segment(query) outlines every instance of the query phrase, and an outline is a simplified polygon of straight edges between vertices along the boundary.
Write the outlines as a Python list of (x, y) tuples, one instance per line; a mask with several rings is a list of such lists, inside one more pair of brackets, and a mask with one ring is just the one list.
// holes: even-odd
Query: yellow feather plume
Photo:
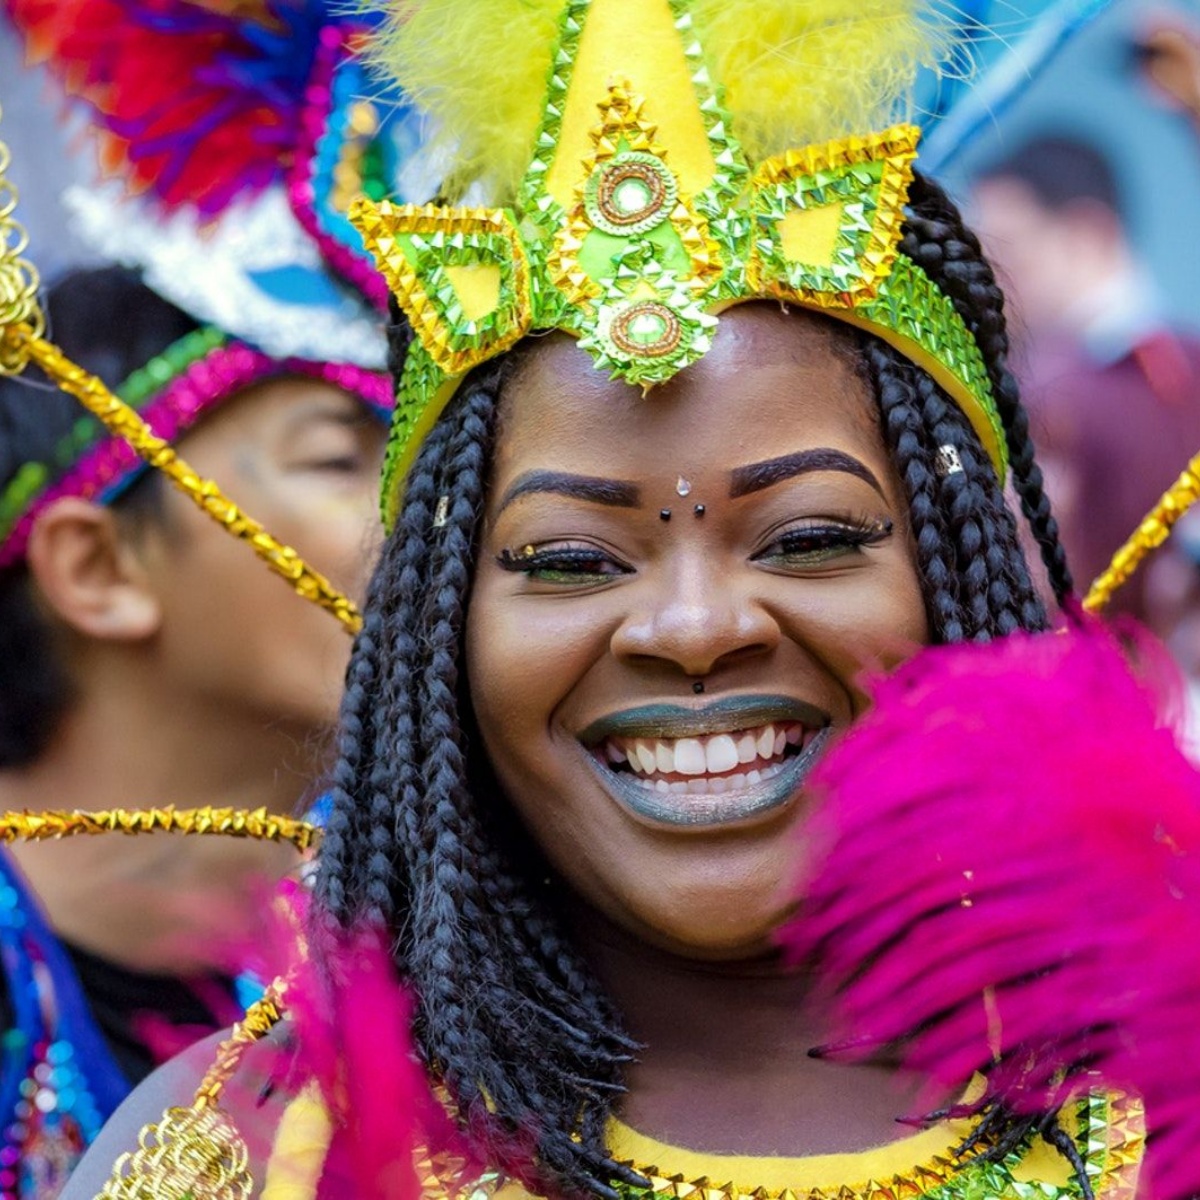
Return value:
[[(753, 163), (782, 150), (853, 133), (875, 131), (902, 117), (918, 68), (944, 62), (953, 46), (949, 20), (937, 11), (947, 0), (694, 0), (689, 6), (714, 79), (722, 86), (736, 133)], [(452, 150), (453, 168), (443, 191), (455, 199), (468, 184), (480, 184), (491, 203), (512, 197), (532, 156), (565, 0), (392, 0), (384, 5), (390, 16), (370, 53), (377, 70), (402, 86), (409, 99), (430, 116), (432, 145)]]
[(452, 151), (454, 168), (443, 189), (452, 199), (464, 184), (480, 182), (489, 196), (507, 198), (514, 193), (529, 164), (542, 115), (545, 92), (565, 0), (393, 0), (387, 6), (392, 18), (371, 47), (370, 58), (385, 77), (398, 81), (408, 98), (432, 119), (431, 144)]
[(713, 77), (722, 84), (736, 134), (752, 163), (789, 149), (850, 134), (874, 131), (909, 116), (909, 99), (919, 67), (936, 67), (947, 59), (954, 43), (949, 20), (938, 12), (939, 4), (909, 0), (694, 0), (690, 7)]

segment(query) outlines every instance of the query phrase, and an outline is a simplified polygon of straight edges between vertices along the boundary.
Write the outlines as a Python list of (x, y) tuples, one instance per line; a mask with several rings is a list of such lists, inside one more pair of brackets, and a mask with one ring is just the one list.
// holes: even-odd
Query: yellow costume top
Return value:
[[(998, 1163), (965, 1162), (954, 1153), (972, 1131), (970, 1120), (947, 1121), (872, 1151), (798, 1158), (714, 1155), (677, 1147), (649, 1138), (615, 1120), (610, 1125), (609, 1146), (614, 1159), (631, 1164), (647, 1177), (649, 1188), (637, 1190), (618, 1183), (617, 1190), (631, 1200), (796, 1200), (916, 1200), (922, 1196), (938, 1200), (1066, 1200), (1084, 1195), (1073, 1167), (1057, 1149), (1037, 1138)], [(1145, 1141), (1141, 1107), (1136, 1102), (1095, 1094), (1067, 1108), (1060, 1120), (1079, 1150), (1094, 1195), (1105, 1200), (1133, 1200)], [(333, 1125), (319, 1098), (311, 1090), (301, 1093), (285, 1110), (266, 1171), (260, 1200), (321, 1200), (341, 1194), (334, 1180), (322, 1179)], [(420, 1163), (423, 1200), (440, 1200), (455, 1193), (476, 1200), (527, 1200), (527, 1189), (497, 1173), (465, 1181), (449, 1159), (425, 1157)]]

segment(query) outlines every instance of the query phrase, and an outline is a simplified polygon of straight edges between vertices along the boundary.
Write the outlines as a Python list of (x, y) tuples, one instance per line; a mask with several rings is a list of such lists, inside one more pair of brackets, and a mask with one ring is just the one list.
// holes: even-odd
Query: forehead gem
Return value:
[(677, 480), (676, 490), (677, 494), (682, 497), (688, 496), (692, 490), (692, 485), (690, 481), (681, 476)]

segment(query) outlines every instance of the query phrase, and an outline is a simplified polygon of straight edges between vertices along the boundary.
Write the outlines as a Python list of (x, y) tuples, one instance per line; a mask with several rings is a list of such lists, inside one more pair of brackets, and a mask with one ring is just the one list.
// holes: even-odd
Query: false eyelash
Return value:
[(836, 540), (838, 544), (859, 547), (876, 544), (894, 533), (894, 522), (889, 518), (831, 523), (814, 523), (792, 528), (778, 535), (777, 542), (785, 545), (791, 539), (827, 537), (831, 543)]
[(497, 558), (498, 564), (505, 570), (525, 573), (549, 567), (564, 571), (593, 565), (604, 562), (608, 557), (602, 551), (569, 548), (538, 550), (529, 545), (516, 554), (505, 548)]

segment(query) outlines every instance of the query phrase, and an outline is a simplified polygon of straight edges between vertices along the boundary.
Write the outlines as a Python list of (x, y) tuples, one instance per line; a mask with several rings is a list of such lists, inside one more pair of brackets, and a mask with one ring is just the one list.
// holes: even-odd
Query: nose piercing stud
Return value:
[(670, 521), (672, 513), (670, 509), (662, 509), (659, 514), (660, 520), (664, 522)]
[(703, 504), (697, 504), (694, 508), (694, 514), (696, 518), (703, 518), (706, 512), (706, 506)]

